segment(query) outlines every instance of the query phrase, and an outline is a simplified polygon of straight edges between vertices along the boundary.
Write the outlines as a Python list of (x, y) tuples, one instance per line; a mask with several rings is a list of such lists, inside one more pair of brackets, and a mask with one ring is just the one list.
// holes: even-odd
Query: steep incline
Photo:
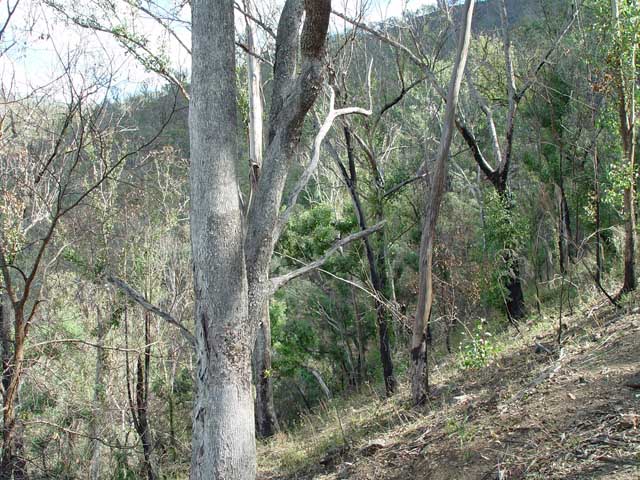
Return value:
[(619, 310), (602, 303), (585, 308), (566, 319), (562, 349), (555, 342), (557, 316), (522, 327), (523, 336), (510, 331), (495, 341), (501, 350), (486, 367), (475, 370), (460, 370), (456, 358), (449, 358), (433, 375), (435, 386), (430, 404), (421, 412), (408, 408), (406, 394), (388, 402), (372, 395), (373, 391), (346, 406), (327, 408), (323, 415), (308, 419), (307, 425), (295, 433), (285, 434), (261, 448), (262, 480), (328, 479), (403, 479), (414, 478), (438, 480), (461, 479), (598, 479), (637, 480), (640, 476), (640, 309), (637, 302)]

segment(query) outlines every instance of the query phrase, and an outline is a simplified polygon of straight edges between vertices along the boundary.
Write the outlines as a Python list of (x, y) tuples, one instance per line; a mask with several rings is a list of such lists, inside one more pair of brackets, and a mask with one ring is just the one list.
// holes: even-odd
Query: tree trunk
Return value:
[(251, 354), (254, 339), (248, 317), (248, 293), (244, 254), (243, 220), (236, 172), (237, 148), (234, 5), (233, 1), (200, 0), (192, 3), (192, 74), (190, 112), (190, 142), (191, 152), (190, 185), (191, 189), (190, 216), (195, 295), (196, 339), (196, 394), (193, 409), (192, 453), (190, 479), (195, 480), (254, 480), (256, 475), (256, 460), (254, 406), (251, 389)]
[(503, 259), (506, 264), (511, 266), (506, 285), (508, 296), (506, 300), (506, 310), (508, 318), (512, 323), (524, 317), (526, 313), (522, 283), (520, 276), (520, 269), (518, 261), (511, 253), (506, 253)]
[[(22, 303), (14, 304), (13, 312), (14, 336), (13, 343), (8, 337), (11, 327), (11, 314), (7, 315), (3, 307), (3, 326), (2, 330), (3, 356), (3, 363), (7, 363), (3, 371), (4, 394), (3, 399), (3, 433), (2, 456), (0, 464), (0, 480), (9, 479), (19, 474), (24, 479), (27, 473), (23, 469), (23, 464), (19, 457), (21, 442), (17, 420), (17, 413), (18, 393), (20, 386), (24, 360), (24, 342), (27, 335)], [(11, 342), (13, 351), (4, 358), (4, 350), (8, 344), (11, 351)]]
[(99, 308), (96, 309), (97, 332), (96, 364), (95, 369), (93, 404), (93, 410), (89, 428), (91, 459), (89, 477), (92, 480), (99, 480), (101, 477), (101, 444), (99, 440), (101, 419), (104, 414), (104, 401), (105, 395), (104, 372), (106, 360), (106, 351), (103, 347), (107, 329), (103, 317)]
[[(635, 200), (635, 188), (634, 181), (630, 180), (629, 187), (625, 188), (624, 195), (625, 229), (624, 268), (624, 282), (620, 293), (627, 293), (636, 290), (637, 286), (637, 282), (635, 272), (635, 255), (636, 233)], [(635, 166), (633, 147), (627, 157), (630, 170), (634, 172)]]
[(447, 170), (447, 161), (452, 140), (459, 92), (466, 63), (470, 40), (471, 24), (475, 0), (465, 0), (463, 20), (461, 25), (457, 55), (448, 90), (445, 114), (440, 143), (434, 172), (427, 186), (425, 196), (425, 213), (421, 239), (419, 277), (419, 292), (417, 310), (414, 321), (411, 348), (411, 389), (413, 402), (417, 405), (425, 402), (428, 391), (428, 380), (426, 334), (428, 322), (431, 312), (433, 297), (432, 272), (433, 262), (433, 249), (437, 219), (444, 194)]
[(251, 384), (251, 353), (255, 344), (258, 325), (272, 289), (269, 270), (273, 249), (281, 231), (280, 218), (283, 189), (300, 139), (304, 119), (321, 89), (324, 67), (324, 48), (331, 10), (330, 0), (286, 0), (278, 27), (268, 142), (265, 158), (245, 223), (236, 173), (237, 151), (234, 2), (230, 0), (199, 0), (192, 3), (192, 73), (190, 111), (190, 140), (191, 236), (194, 273), (197, 374), (193, 418), (191, 479), (254, 480), (256, 472), (255, 420)]
[(259, 438), (267, 438), (273, 435), (279, 431), (279, 426), (274, 406), (273, 399), (271, 352), (271, 336), (269, 312), (269, 305), (267, 300), (262, 309), (262, 319), (258, 331), (253, 356), (254, 373), (256, 390), (255, 409), (256, 432)]
[(380, 301), (376, 299), (376, 316), (379, 338), (379, 345), (381, 361), (383, 369), (383, 376), (385, 384), (385, 389), (387, 396), (391, 396), (395, 391), (396, 385), (397, 383), (394, 374), (393, 360), (392, 360), (390, 344), (390, 332), (388, 320), (387, 310), (384, 304)]
[[(246, 24), (247, 47), (249, 51), (246, 56), (249, 105), (249, 143), (252, 193), (256, 190), (263, 159), (263, 105), (261, 93), (261, 76), (260, 63), (254, 54), (257, 43), (256, 33), (253, 23), (249, 18), (245, 18)], [(252, 14), (252, 5), (250, 0), (245, 0), (244, 7), (248, 14)]]
[[(508, 273), (505, 285), (508, 297), (505, 300), (505, 304), (507, 316), (510, 322), (514, 323), (524, 317), (526, 313), (519, 262), (516, 256), (513, 245), (506, 245), (505, 253), (503, 255), (503, 264), (508, 268)], [(507, 186), (506, 173), (494, 186), (496, 189), (505, 209), (510, 222), (513, 214), (513, 205), (510, 193)]]
[(361, 315), (358, 304), (356, 289), (354, 285), (351, 285), (351, 292), (354, 315), (354, 322), (356, 333), (357, 359), (356, 361), (357, 377), (357, 384), (358, 388), (361, 386), (365, 379), (366, 374), (365, 370), (366, 364), (366, 340), (364, 334)]
[(593, 158), (594, 172), (594, 194), (595, 226), (596, 260), (596, 265), (595, 280), (597, 285), (601, 285), (603, 268), (602, 249), (601, 223), (600, 214), (601, 201), (600, 196), (599, 169), (599, 163), (597, 149), (597, 145), (594, 144)]
[[(371, 283), (375, 293), (374, 303), (376, 311), (376, 321), (378, 332), (379, 348), (386, 394), (390, 396), (395, 392), (396, 383), (390, 345), (390, 335), (387, 309), (384, 303), (385, 275), (384, 269), (386, 264), (384, 258), (376, 257), (369, 237), (365, 237), (363, 241), (371, 278)], [(349, 127), (345, 126), (343, 131), (347, 148), (348, 166), (348, 171), (337, 156), (336, 159), (341, 173), (349, 191), (356, 214), (359, 226), (362, 231), (367, 230), (367, 223), (357, 186), (357, 173), (354, 153), (351, 138), (351, 133)], [(380, 248), (381, 256), (385, 255), (383, 243)], [(379, 210), (377, 218), (382, 219), (383, 215)], [(382, 234), (380, 242), (385, 242)], [(383, 267), (382, 273), (379, 267)]]
[(153, 466), (151, 455), (153, 450), (153, 445), (152, 434), (149, 422), (148, 412), (149, 402), (149, 382), (150, 370), (151, 348), (150, 325), (150, 312), (144, 311), (144, 336), (145, 340), (144, 357), (144, 362), (138, 356), (137, 369), (136, 401), (137, 405), (137, 429), (142, 444), (145, 470), (147, 480), (155, 480), (156, 476)]
[(558, 239), (559, 261), (560, 273), (564, 274), (567, 272), (569, 260), (571, 256), (570, 246), (571, 238), (570, 215), (565, 193), (562, 185), (556, 185), (555, 187), (556, 198), (558, 210)]
[[(267, 300), (259, 312), (249, 312), (249, 318), (259, 320), (258, 331), (253, 356), (254, 381), (256, 390), (255, 409), (255, 419), (257, 436), (261, 438), (268, 438), (279, 431), (279, 427), (273, 401), (273, 392), (271, 372), (271, 336), (269, 310), (269, 301)], [(263, 105), (261, 93), (261, 78), (260, 63), (254, 54), (257, 43), (256, 32), (251, 20), (246, 17), (246, 32), (248, 49), (252, 53), (247, 53), (248, 94), (249, 98), (249, 137), (252, 197), (257, 187), (263, 160)], [(250, 1), (245, 1), (244, 5), (247, 12), (252, 14), (252, 6)]]
[[(622, 59), (617, 57), (617, 79), (619, 126), (623, 149), (624, 160), (626, 168), (629, 173), (628, 185), (624, 190), (624, 208), (625, 234), (624, 257), (624, 280), (620, 295), (633, 291), (637, 288), (635, 272), (636, 217), (635, 212), (635, 154), (636, 132), (635, 92), (637, 77), (634, 71), (630, 79), (625, 72)], [(619, 18), (620, 17), (618, 0), (611, 0), (611, 8), (617, 40), (622, 44), (625, 42)], [(636, 35), (634, 34), (630, 40), (630, 65), (636, 66)]]

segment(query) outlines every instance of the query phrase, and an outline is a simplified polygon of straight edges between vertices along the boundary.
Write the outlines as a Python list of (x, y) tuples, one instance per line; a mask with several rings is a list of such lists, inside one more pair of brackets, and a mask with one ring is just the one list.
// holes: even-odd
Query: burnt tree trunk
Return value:
[(279, 431), (279, 426), (273, 401), (273, 397), (271, 351), (271, 334), (269, 312), (269, 305), (267, 300), (263, 307), (262, 320), (257, 333), (257, 337), (253, 355), (253, 366), (256, 390), (255, 413), (256, 431), (258, 438), (267, 438), (273, 435)]
[[(384, 269), (385, 264), (384, 259), (376, 256), (370, 239), (366, 236), (363, 241), (373, 289), (375, 293), (374, 304), (376, 312), (376, 321), (378, 332), (380, 359), (383, 369), (383, 375), (386, 394), (390, 397), (394, 392), (397, 384), (394, 374), (394, 369), (390, 345), (390, 333), (388, 312), (384, 302), (385, 280), (385, 272), (380, 271), (380, 265)], [(356, 165), (350, 128), (346, 125), (343, 130), (347, 151), (348, 164), (346, 168), (336, 154), (335, 159), (348, 190), (355, 210), (359, 227), (363, 231), (368, 229), (364, 210), (358, 190), (358, 183)], [(384, 252), (384, 244), (379, 250)]]

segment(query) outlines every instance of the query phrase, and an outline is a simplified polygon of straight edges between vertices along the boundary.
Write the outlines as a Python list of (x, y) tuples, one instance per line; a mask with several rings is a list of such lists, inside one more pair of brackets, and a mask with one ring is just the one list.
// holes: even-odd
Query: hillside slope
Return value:
[(429, 405), (420, 410), (409, 408), (407, 395), (402, 393), (389, 402), (375, 395), (374, 389), (345, 405), (327, 406), (322, 414), (304, 419), (304, 425), (294, 432), (283, 434), (260, 448), (261, 480), (323, 479), (433, 479), (606, 479), (627, 480), (640, 479), (640, 309), (635, 302), (619, 310), (602, 303), (581, 309), (565, 320), (562, 349), (555, 344), (557, 317), (539, 320), (522, 328), (523, 334), (511, 331), (494, 340), (501, 350), (484, 368), (461, 369), (455, 356), (448, 359), (432, 374), (433, 392)]

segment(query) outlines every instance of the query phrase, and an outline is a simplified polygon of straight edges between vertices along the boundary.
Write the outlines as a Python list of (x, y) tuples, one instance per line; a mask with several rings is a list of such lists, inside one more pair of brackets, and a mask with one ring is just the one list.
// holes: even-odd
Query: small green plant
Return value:
[(460, 443), (460, 447), (464, 448), (465, 444), (471, 442), (475, 436), (475, 430), (469, 423), (469, 418), (466, 416), (460, 419), (454, 418), (449, 418), (445, 426), (445, 431), (448, 435), (457, 437)]
[(497, 348), (491, 334), (487, 329), (485, 319), (480, 319), (476, 324), (473, 330), (464, 334), (469, 340), (462, 343), (459, 348), (460, 352), (459, 359), (461, 368), (466, 369), (476, 369), (484, 367), (488, 362), (497, 352)]

